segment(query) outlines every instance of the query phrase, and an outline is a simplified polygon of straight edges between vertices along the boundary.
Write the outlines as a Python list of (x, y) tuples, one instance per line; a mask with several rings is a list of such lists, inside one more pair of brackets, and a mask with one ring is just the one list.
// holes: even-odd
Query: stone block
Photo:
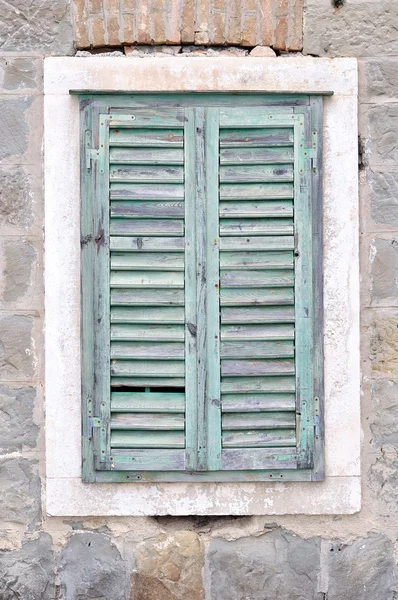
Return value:
[(370, 328), (370, 356), (372, 371), (380, 375), (398, 375), (398, 311), (377, 310), (374, 314)]
[(388, 445), (398, 447), (398, 382), (387, 380), (377, 380), (372, 382), (371, 389), (371, 403), (372, 408), (370, 418), (370, 428), (372, 435), (372, 444), (382, 448)]
[(126, 568), (118, 550), (108, 537), (99, 533), (81, 532), (72, 535), (68, 542), (61, 551), (58, 560), (58, 572), (61, 585), (59, 600), (94, 599), (125, 600), (128, 587)]
[(24, 542), (20, 550), (0, 552), (0, 597), (4, 600), (52, 600), (56, 598), (54, 561), (51, 536), (46, 533), (41, 533), (38, 538)]
[(32, 387), (12, 387), (0, 385), (0, 428), (1, 432), (0, 443), (0, 453), (6, 453), (19, 451), (24, 447), (28, 447), (32, 448), (36, 445), (39, 429), (37, 425), (33, 422), (33, 414), (36, 395), (36, 390)]
[(366, 145), (367, 158), (370, 166), (377, 165), (385, 169), (391, 166), (395, 167), (398, 162), (398, 104), (387, 105), (379, 104), (381, 105), (370, 106), (367, 112), (368, 139)]
[(2, 4), (0, 14), (0, 50), (4, 52), (39, 52), (58, 55), (73, 54), (73, 34), (71, 13), (68, 0), (36, 0), (28, 2), (24, 0), (9, 0)]
[(42, 301), (40, 294), (42, 293), (41, 272), (39, 275), (38, 253), (33, 243), (24, 239), (6, 238), (2, 238), (0, 248), (0, 263), (2, 266), (2, 270), (0, 278), (0, 307), (4, 309), (17, 310), (23, 310), (40, 309)]
[(370, 189), (371, 216), (373, 221), (376, 225), (398, 226), (398, 167), (396, 170), (384, 171), (368, 170), (367, 175), (368, 184)]
[(37, 524), (41, 516), (41, 485), (36, 462), (23, 458), (13, 458), (1, 457), (0, 464), (0, 487), (1, 491), (0, 500), (0, 521), (4, 523), (26, 526), (32, 524)]
[(2, 116), (2, 142), (0, 146), (0, 161), (8, 157), (18, 157), (24, 154), (28, 149), (28, 138), (29, 128), (27, 118), (27, 111), (31, 106), (33, 101), (32, 97), (3, 97), (0, 100), (0, 113)]
[(387, 536), (379, 533), (372, 534), (366, 537), (359, 539), (348, 545), (337, 543), (331, 544), (328, 553), (328, 591), (326, 596), (328, 600), (392, 600), (396, 599), (395, 590), (395, 571), (394, 548), (393, 544)]
[(257, 46), (250, 51), (250, 56), (259, 57), (276, 57), (276, 54), (273, 49), (267, 46)]
[(35, 360), (32, 335), (33, 333), (33, 318), (28, 316), (12, 315), (0, 318), (0, 380), (5, 381), (23, 381), (31, 379), (35, 373)]
[(138, 547), (136, 554), (136, 571), (132, 577), (132, 583), (131, 600), (192, 600), (203, 600), (204, 594), (202, 579), (202, 571), (204, 564), (203, 550), (198, 535), (191, 531), (181, 531), (171, 535), (163, 534), (154, 539), (148, 540)]
[(381, 100), (398, 100), (398, 59), (395, 57), (383, 57), (365, 59), (359, 60), (359, 82), (360, 80), (359, 93), (361, 102), (372, 103), (378, 102)]
[(398, 505), (397, 501), (398, 491), (398, 454), (396, 450), (390, 448), (389, 451), (382, 450), (368, 470), (368, 487), (371, 494), (377, 501), (377, 510), (378, 516), (387, 518), (389, 521), (393, 517), (396, 519), (398, 512)]
[(371, 301), (372, 305), (397, 306), (398, 302), (398, 239), (393, 238), (387, 239), (381, 238), (377, 238), (372, 240), (370, 248), (371, 292)]
[(398, 13), (396, 9), (396, 4), (388, 0), (351, 0), (339, 8), (335, 8), (330, 0), (306, 0), (304, 26), (304, 53), (320, 56), (355, 56), (360, 57), (398, 55)]
[(72, 0), (75, 28), (75, 36), (77, 48), (100, 47), (104, 45), (139, 44), (170, 44), (193, 43), (197, 45), (238, 45), (250, 47), (258, 44), (272, 46), (276, 49), (298, 51), (302, 49), (303, 0), (262, 0), (258, 2), (251, 0), (216, 1), (204, 0), (197, 2), (193, 0), (171, 1), (155, 0), (151, 3), (147, 0), (143, 0), (129, 7), (126, 3), (122, 5), (107, 1), (100, 5), (92, 3), (87, 6), (84, 0)]
[(245, 599), (262, 600), (273, 600), (277, 598), (293, 600), (320, 600), (323, 596), (317, 592), (320, 569), (320, 539), (314, 538), (304, 540), (288, 532), (278, 529), (260, 537), (243, 538), (232, 542), (220, 539), (211, 540), (208, 555), (210, 574), (211, 600), (241, 600)]
[(32, 93), (41, 91), (43, 82), (43, 60), (25, 57), (9, 57), (7, 58), (0, 58), (0, 84), (4, 92), (9, 92), (16, 93), (20, 92), (26, 94), (27, 92)]

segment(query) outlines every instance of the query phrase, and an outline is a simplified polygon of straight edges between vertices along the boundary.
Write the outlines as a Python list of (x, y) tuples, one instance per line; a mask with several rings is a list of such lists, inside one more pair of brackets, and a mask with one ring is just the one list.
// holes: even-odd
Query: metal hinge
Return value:
[(99, 149), (94, 149), (90, 146), (92, 146), (92, 135), (90, 130), (86, 130), (85, 135), (85, 144), (86, 152), (85, 154), (86, 168), (89, 169), (91, 168), (91, 160), (99, 160), (100, 154), (100, 153)]
[(319, 397), (316, 396), (314, 399), (314, 415), (313, 419), (315, 431), (315, 435), (318, 436), (320, 435), (320, 426), (319, 405)]
[(99, 428), (103, 426), (104, 425), (104, 421), (102, 418), (98, 417), (88, 417), (87, 420), (87, 436), (91, 438), (93, 434), (93, 428)]

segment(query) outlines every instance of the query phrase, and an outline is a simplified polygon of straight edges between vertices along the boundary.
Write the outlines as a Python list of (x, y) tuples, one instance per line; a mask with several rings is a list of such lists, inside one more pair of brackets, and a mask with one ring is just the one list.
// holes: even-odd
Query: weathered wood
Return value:
[(272, 305), (294, 305), (294, 295), (293, 288), (287, 288), (251, 289), (239, 288), (237, 289), (221, 289), (220, 294), (221, 306), (244, 306), (253, 307), (253, 305), (261, 306)]
[(294, 411), (296, 406), (296, 401), (294, 393), (286, 394), (260, 394), (222, 394), (222, 411), (226, 413), (258, 412), (275, 411)]
[(297, 468), (297, 457), (294, 448), (282, 448), (247, 448), (249, 449), (239, 448), (223, 449), (222, 454), (222, 466), (223, 470), (268, 469), (288, 468), (291, 469)]
[(141, 147), (137, 148), (110, 147), (110, 164), (131, 164), (144, 165), (148, 164), (155, 165), (183, 165), (183, 150), (175, 148), (147, 148)]
[[(287, 183), (234, 183), (224, 183), (220, 185), (220, 200), (248, 200), (271, 199), (293, 199), (294, 195), (294, 191), (293, 184)], [(124, 188), (126, 188), (128, 184), (124, 184)], [(119, 193), (123, 194), (122, 188)], [(111, 191), (111, 193), (111, 199), (113, 196)]]
[(184, 363), (180, 360), (111, 360), (111, 372), (112, 376), (129, 377), (147, 378), (156, 377), (168, 378), (175, 377), (184, 377)]
[(293, 203), (289, 200), (281, 200), (275, 201), (260, 201), (252, 202), (248, 201), (220, 202), (220, 217), (225, 218), (254, 218), (268, 217), (272, 218), (285, 217), (293, 217)]
[(265, 219), (267, 218), (247, 219), (226, 219), (222, 218), (220, 221), (220, 234), (224, 236), (251, 236), (278, 235), (285, 236), (293, 233), (293, 220), (289, 218)]
[(292, 236), (277, 235), (263, 237), (259, 236), (249, 237), (220, 237), (220, 250), (223, 251), (237, 252), (242, 251), (275, 251), (294, 250), (294, 237)]
[(285, 430), (274, 430), (276, 431), (258, 430), (237, 432), (227, 431), (223, 432), (222, 439), (222, 444), (224, 448), (229, 448), (234, 447), (239, 448), (283, 447), (296, 447), (296, 434), (294, 429), (287, 429)]
[(247, 393), (251, 392), (262, 393), (295, 393), (295, 377), (275, 377), (223, 377), (221, 384), (221, 390), (222, 394), (227, 393)]
[(110, 208), (111, 212), (111, 217), (126, 218), (150, 218), (154, 219), (159, 218), (165, 219), (169, 218), (171, 219), (182, 218), (184, 215), (184, 206), (183, 202), (165, 202), (151, 201), (147, 202), (137, 201), (113, 201)]
[[(133, 130), (131, 129), (110, 129), (110, 145), (121, 147), (136, 147), (140, 149), (145, 148), (157, 147), (166, 148), (183, 148), (183, 129), (141, 129), (137, 128)], [(114, 151), (111, 148), (111, 153)]]
[(142, 236), (184, 236), (184, 224), (183, 220), (141, 219), (120, 219), (112, 218), (110, 224), (110, 229), (111, 235)]
[(184, 306), (184, 294), (182, 290), (158, 289), (121, 289), (116, 288), (111, 290), (111, 305), (124, 305), (129, 307), (140, 306), (146, 307), (155, 306)]
[(222, 420), (222, 427), (224, 431), (240, 430), (241, 431), (250, 430), (273, 429), (295, 429), (296, 423), (294, 412), (266, 412), (264, 413), (257, 412), (253, 413), (223, 413)]
[(272, 128), (228, 129), (224, 128), (220, 130), (220, 148), (233, 147), (237, 147), (241, 146), (245, 148), (255, 147), (259, 147), (263, 146), (267, 148), (275, 146), (292, 146), (294, 138), (293, 128)]
[(274, 324), (240, 325), (222, 325), (221, 330), (221, 341), (242, 341), (279, 340), (294, 340), (294, 326), (291, 324), (284, 324)]
[(294, 346), (292, 341), (251, 341), (222, 341), (221, 346), (221, 359), (238, 358), (269, 358), (290, 357), (294, 357)]
[(139, 376), (130, 377), (126, 376), (118, 376), (114, 377), (111, 377), (111, 384), (113, 391), (123, 387), (133, 388), (138, 389), (143, 387), (152, 389), (161, 388), (168, 388), (179, 389), (184, 392), (185, 381), (184, 377), (155, 377), (147, 376), (143, 377)]
[(132, 340), (147, 341), (173, 341), (184, 342), (184, 329), (183, 325), (167, 325), (162, 323), (162, 325), (154, 325), (152, 321), (143, 325), (138, 325), (129, 323), (115, 324), (111, 324), (111, 340), (128, 341)]
[(130, 431), (115, 430), (111, 432), (111, 447), (115, 449), (120, 448), (171, 448), (185, 448), (185, 437), (184, 432), (166, 431), (144, 431), (140, 430)]
[(184, 274), (178, 271), (174, 272), (140, 271), (116, 271), (112, 270), (110, 274), (110, 284), (111, 288), (117, 287), (118, 288), (155, 288), (184, 289)]
[(222, 376), (244, 377), (251, 376), (277, 376), (290, 375), (295, 373), (295, 365), (294, 360), (286, 359), (280, 360), (222, 360), (221, 365), (221, 372)]
[(257, 252), (221, 252), (220, 257), (220, 266), (224, 271), (228, 269), (240, 269), (244, 270), (249, 269), (253, 270), (254, 269), (284, 269), (293, 268), (293, 252)]
[[(111, 323), (125, 324), (127, 328), (129, 323), (135, 323), (144, 324), (145, 331), (151, 323), (161, 323), (162, 325), (171, 324), (184, 324), (184, 308), (165, 307), (159, 306), (153, 308), (145, 306), (139, 307), (134, 306), (122, 307), (112, 306), (111, 311)], [(114, 294), (117, 290), (113, 290)]]
[(220, 161), (221, 165), (236, 165), (247, 164), (251, 165), (282, 164), (294, 163), (294, 150), (293, 145), (289, 147), (260, 147), (252, 148), (244, 147), (242, 143), (242, 147), (232, 148), (220, 148)]
[(256, 127), (276, 127), (281, 126), (290, 129), (293, 123), (298, 120), (293, 107), (287, 107), (281, 110), (269, 111), (262, 108), (255, 110), (245, 110), (244, 108), (235, 106), (230, 108), (220, 108), (220, 127), (233, 127), (240, 128), (247, 127), (251, 128)]
[(170, 393), (160, 392), (156, 393), (140, 392), (113, 392), (111, 395), (111, 411), (122, 412), (130, 412), (155, 413), (159, 412), (174, 413), (183, 413), (185, 409), (185, 394), (181, 393)]
[(231, 323), (236, 324), (243, 324), (247, 323), (251, 324), (272, 323), (294, 323), (295, 317), (293, 307), (285, 306), (273, 306), (267, 307), (249, 306), (247, 307), (241, 307), (231, 308), (223, 307), (221, 310), (221, 322), (227, 324)]
[(182, 184), (130, 183), (110, 183), (110, 200), (183, 200), (184, 196), (184, 189)]
[(120, 471), (127, 470), (168, 471), (181, 471), (185, 469), (185, 451), (178, 449), (147, 449), (125, 450), (121, 449), (113, 452), (111, 458), (112, 468)]
[(164, 342), (156, 343), (152, 341), (145, 342), (143, 341), (111, 341), (111, 359), (118, 359), (145, 360), (149, 359), (164, 360), (184, 360), (184, 343), (170, 343)]
[(162, 166), (158, 165), (154, 166), (144, 165), (111, 165), (110, 170), (110, 179), (111, 183), (117, 182), (146, 183), (171, 183), (175, 182), (182, 183), (184, 180), (183, 166)]
[(144, 127), (157, 128), (174, 127), (178, 128), (182, 126), (184, 122), (184, 111), (182, 108), (174, 107), (171, 108), (162, 106), (150, 106), (143, 108), (139, 108), (135, 107), (129, 114), (115, 114), (110, 116), (110, 128), (140, 128)]
[(116, 270), (129, 270), (164, 271), (184, 271), (184, 255), (181, 253), (168, 253), (164, 252), (160, 253), (130, 252), (111, 252), (111, 269)]
[(262, 164), (256, 165), (252, 164), (248, 165), (220, 166), (220, 182), (227, 182), (243, 183), (252, 182), (269, 182), (273, 183), (278, 182), (289, 182), (293, 181), (293, 167), (289, 164), (274, 164), (266, 165)]
[(174, 238), (170, 237), (123, 237), (111, 236), (110, 241), (110, 249), (114, 251), (165, 252), (183, 252), (185, 248), (185, 242), (183, 238), (179, 237)]
[(240, 270), (234, 271), (230, 270), (226, 271), (221, 271), (221, 283), (222, 289), (226, 290), (228, 288), (267, 288), (292, 287), (294, 284), (294, 273), (292, 269), (290, 270)]
[(144, 430), (177, 430), (184, 431), (184, 414), (164, 413), (112, 413), (111, 418), (111, 429), (124, 429), (131, 430), (135, 429)]

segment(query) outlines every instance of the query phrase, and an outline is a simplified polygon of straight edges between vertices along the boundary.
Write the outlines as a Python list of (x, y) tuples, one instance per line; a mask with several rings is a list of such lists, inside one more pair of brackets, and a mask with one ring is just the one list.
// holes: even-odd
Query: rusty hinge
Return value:
[(316, 396), (314, 399), (314, 415), (313, 419), (315, 431), (316, 436), (320, 435), (320, 420), (319, 401), (319, 397)]
[(93, 428), (99, 428), (103, 426), (104, 425), (104, 421), (102, 418), (98, 417), (88, 417), (87, 420), (87, 434), (90, 439), (93, 435)]
[(86, 130), (85, 135), (85, 156), (86, 168), (89, 169), (91, 168), (91, 160), (99, 160), (100, 154), (99, 149), (92, 149), (92, 135), (90, 130)]

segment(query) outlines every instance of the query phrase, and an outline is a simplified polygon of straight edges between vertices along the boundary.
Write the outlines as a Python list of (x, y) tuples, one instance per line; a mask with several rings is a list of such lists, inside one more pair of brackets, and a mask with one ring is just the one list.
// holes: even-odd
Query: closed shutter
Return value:
[(320, 182), (318, 165), (322, 99), (305, 97), (270, 99), (254, 108), (243, 105), (245, 99), (181, 96), (177, 102), (172, 96), (160, 102), (125, 100), (83, 99), (82, 140), (99, 148), (86, 150), (82, 182), (83, 402), (85, 417), (83, 432), (84, 478), (89, 481), (177, 480), (208, 481), (321, 478), (322, 443), (319, 422), (322, 388), (320, 273), (316, 271), (313, 247), (321, 248), (320, 208), (312, 201)]

